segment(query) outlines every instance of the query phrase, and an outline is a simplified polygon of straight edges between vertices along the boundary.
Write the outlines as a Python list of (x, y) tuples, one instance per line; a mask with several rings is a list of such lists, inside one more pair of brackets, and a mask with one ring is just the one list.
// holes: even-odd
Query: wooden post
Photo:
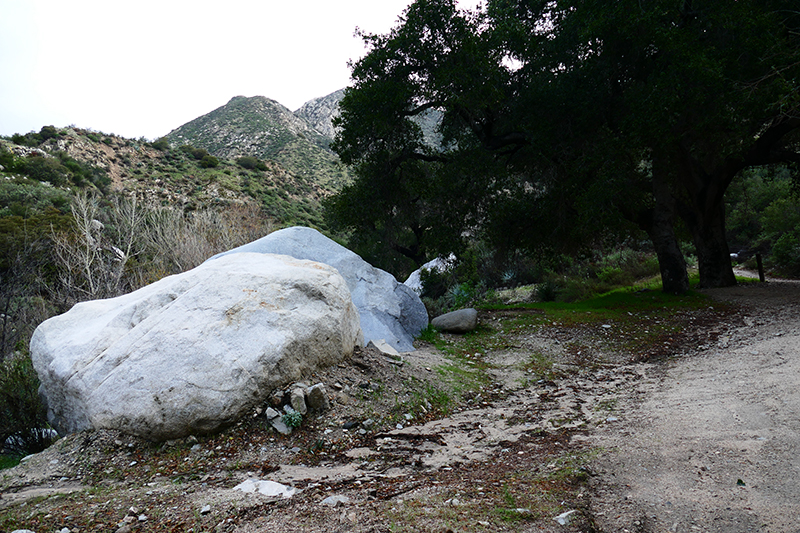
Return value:
[(765, 282), (765, 277), (762, 259), (762, 255), (760, 253), (756, 253), (757, 266), (758, 270), (759, 278), (760, 282)]

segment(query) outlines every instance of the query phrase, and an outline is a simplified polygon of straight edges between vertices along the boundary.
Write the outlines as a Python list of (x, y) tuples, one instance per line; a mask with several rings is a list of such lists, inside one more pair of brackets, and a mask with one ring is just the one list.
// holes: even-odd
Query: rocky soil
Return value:
[[(0, 475), (0, 531), (190, 531), (246, 532), (335, 531), (654, 531), (798, 531), (798, 452), (799, 363), (795, 356), (800, 327), (796, 284), (773, 281), (766, 284), (710, 292), (707, 304), (669, 314), (630, 316), (630, 321), (553, 320), (538, 310), (481, 311), (479, 332), (462, 337), (446, 336), (396, 360), (369, 349), (357, 353), (350, 361), (305, 380), (325, 383), (333, 399), (331, 411), (306, 416), (301, 427), (287, 437), (272, 431), (260, 411), (219, 435), (194, 437), (157, 445), (107, 431), (74, 434)], [(273, 497), (234, 489), (247, 479), (272, 481), (297, 490), (290, 498)], [(635, 340), (655, 329), (643, 345)]]

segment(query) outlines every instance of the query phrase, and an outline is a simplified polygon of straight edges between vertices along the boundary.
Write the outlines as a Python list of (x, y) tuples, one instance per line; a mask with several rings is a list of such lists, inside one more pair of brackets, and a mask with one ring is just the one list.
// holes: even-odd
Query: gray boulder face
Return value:
[(410, 288), (400, 283), (390, 274), (372, 266), (356, 254), (313, 229), (304, 227), (292, 227), (277, 231), (257, 240), (211, 258), (208, 262), (234, 253), (249, 252), (283, 254), (302, 259), (317, 261), (335, 267), (345, 279), (352, 295), (353, 302), (359, 311), (365, 342), (383, 339), (400, 353), (414, 351), (413, 340), (428, 323), (427, 312), (418, 295)]
[(225, 257), (119, 297), (76, 304), (69, 312), (46, 321), (37, 328), (31, 340), (31, 356), (47, 403), (50, 422), (62, 434), (89, 428), (115, 429), (156, 441), (215, 431), (233, 423), (265, 400), (271, 391), (350, 356), (355, 346), (363, 344), (358, 314), (343, 278), (330, 266), (283, 256), (243, 253)]
[(456, 333), (465, 333), (476, 329), (478, 313), (473, 307), (466, 309), (462, 309), (444, 314), (434, 318), (431, 322), (432, 326), (441, 331)]

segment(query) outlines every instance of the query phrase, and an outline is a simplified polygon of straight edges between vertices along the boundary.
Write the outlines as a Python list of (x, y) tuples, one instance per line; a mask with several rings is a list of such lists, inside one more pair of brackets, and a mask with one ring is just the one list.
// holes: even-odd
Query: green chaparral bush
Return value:
[(0, 362), (0, 440), (7, 454), (16, 455), (25, 455), (42, 451), (52, 442), (52, 433), (47, 424), (46, 410), (38, 394), (39, 381), (29, 356), (18, 351)]
[(210, 155), (206, 155), (201, 158), (200, 163), (201, 168), (215, 168), (220, 164), (219, 159), (214, 156)]
[(154, 148), (158, 150), (163, 151), (169, 150), (170, 144), (166, 137), (162, 137), (149, 144)]
[(772, 261), (777, 271), (782, 274), (794, 277), (800, 275), (800, 239), (796, 233), (792, 232), (787, 232), (780, 236), (775, 242), (772, 247)]
[(250, 170), (255, 170), (266, 171), (267, 167), (264, 162), (255, 157), (249, 156), (243, 156), (236, 159), (236, 163), (243, 168)]

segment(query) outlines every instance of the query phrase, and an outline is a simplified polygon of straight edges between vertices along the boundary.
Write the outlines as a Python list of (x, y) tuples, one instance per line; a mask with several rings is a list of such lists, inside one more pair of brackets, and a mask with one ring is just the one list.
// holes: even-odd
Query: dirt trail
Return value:
[(800, 532), (800, 346), (800, 283), (774, 280), (765, 284), (707, 291), (712, 297), (739, 303), (746, 309), (745, 326), (733, 330), (713, 347), (689, 357), (678, 358), (667, 364), (665, 377), (643, 380), (618, 408), (618, 424), (601, 426), (592, 436), (592, 443), (607, 450), (596, 462), (594, 514), (601, 531), (686, 532), (702, 531), (735, 533), (749, 531)]

